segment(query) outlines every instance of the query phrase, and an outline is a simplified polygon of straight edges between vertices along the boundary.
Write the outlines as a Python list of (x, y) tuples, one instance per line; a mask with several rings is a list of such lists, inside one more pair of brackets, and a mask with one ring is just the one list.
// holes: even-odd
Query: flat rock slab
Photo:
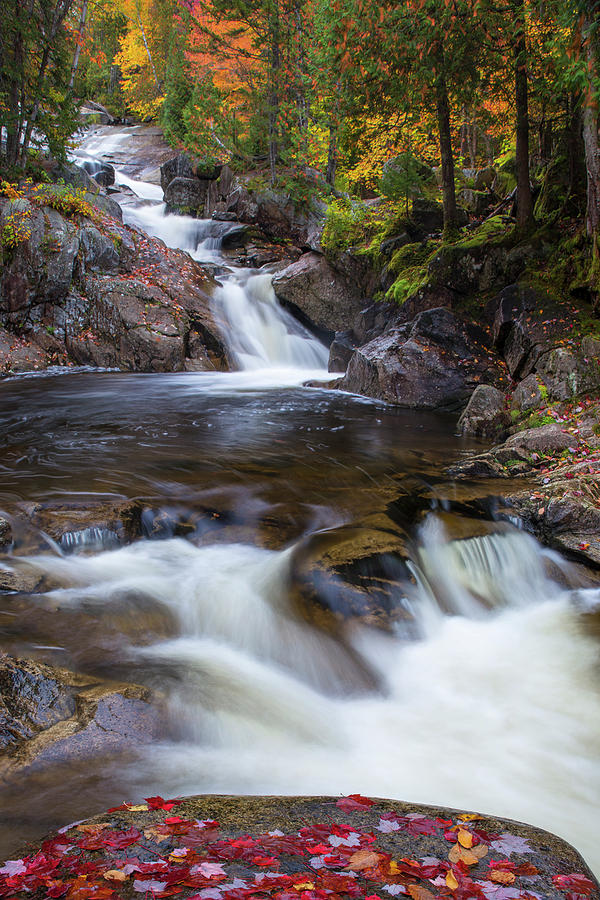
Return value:
[(341, 900), (347, 898), (384, 899), (401, 895), (419, 900), (432, 898), (528, 900), (600, 898), (600, 887), (578, 853), (559, 837), (520, 823), (469, 813), (351, 795), (345, 798), (309, 798), (199, 796), (169, 801), (156, 796), (138, 804), (127, 804), (95, 818), (63, 828), (36, 852), (0, 867), (0, 896), (89, 898), (176, 897), (198, 900), (295, 900)]

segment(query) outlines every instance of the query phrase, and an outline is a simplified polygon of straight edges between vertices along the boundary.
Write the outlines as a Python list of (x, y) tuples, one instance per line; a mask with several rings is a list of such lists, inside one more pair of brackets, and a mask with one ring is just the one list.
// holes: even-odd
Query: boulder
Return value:
[(437, 308), (420, 313), (410, 325), (402, 328), (391, 328), (382, 335), (356, 350), (351, 357), (346, 374), (339, 384), (340, 389), (374, 397), (406, 407), (456, 410), (463, 406), (475, 387), (485, 376), (495, 378), (497, 374), (492, 365), (482, 359), (478, 345), (473, 343), (467, 334), (464, 325), (446, 308)]
[(331, 344), (328, 366), (328, 371), (335, 373), (345, 372), (350, 359), (357, 345), (355, 336), (353, 330), (349, 330), (341, 332), (336, 332), (334, 339)]
[(574, 446), (578, 443), (578, 439), (564, 430), (558, 424), (548, 424), (536, 428), (532, 428), (521, 431), (513, 435), (505, 442), (504, 447), (510, 451), (517, 450), (527, 454), (534, 453), (542, 454), (560, 452)]
[(10, 523), (6, 518), (0, 517), (0, 547), (5, 547), (11, 543), (12, 539), (12, 529)]
[(441, 204), (434, 201), (425, 200), (417, 197), (412, 203), (411, 223), (418, 233), (425, 235), (441, 232), (443, 228), (443, 208)]
[(471, 188), (464, 188), (460, 194), (460, 200), (465, 209), (476, 217), (480, 217), (489, 211), (491, 205), (494, 201), (494, 197), (488, 191), (480, 190), (475, 190)]
[(489, 166), (476, 172), (474, 179), (474, 186), (476, 191), (485, 191), (491, 189), (492, 186), (497, 173), (493, 167)]
[[(265, 895), (307, 893), (328, 897), (328, 892), (358, 897), (373, 896), (384, 879), (391, 881), (389, 894), (423, 899), (438, 896), (513, 898), (530, 896), (558, 900), (565, 895), (600, 900), (600, 886), (580, 854), (561, 838), (533, 826), (480, 813), (351, 794), (347, 796), (298, 797), (205, 795), (176, 798), (167, 805), (160, 797), (144, 802), (125, 803), (93, 818), (66, 825), (44, 842), (42, 851), (32, 847), (23, 858), (13, 858), (0, 872), (0, 890), (3, 895), (26, 897), (35, 883), (35, 896), (52, 896), (59, 892), (74, 896), (109, 896), (117, 900), (173, 893), (173, 886), (189, 896), (201, 887), (204, 898), (243, 892)], [(316, 724), (305, 723), (310, 739), (334, 740), (336, 726), (320, 723), (323, 733), (317, 735)], [(336, 851), (315, 851), (315, 840)], [(472, 853), (463, 844), (476, 842)]]
[(539, 409), (543, 404), (543, 398), (538, 379), (534, 374), (530, 374), (517, 385), (512, 394), (511, 401), (511, 407), (520, 412), (526, 412)]
[(113, 166), (107, 163), (103, 163), (101, 169), (92, 176), (95, 181), (102, 187), (107, 188), (115, 184), (115, 170)]
[(428, 282), (431, 287), (444, 287), (459, 295), (482, 293), (497, 289), (508, 281), (513, 282), (521, 275), (534, 252), (529, 245), (521, 245), (513, 248), (483, 240), (479, 241), (466, 240), (455, 244), (443, 245), (428, 265)]
[(546, 387), (550, 399), (562, 401), (572, 399), (582, 394), (591, 393), (597, 393), (600, 388), (600, 358), (598, 354), (600, 343), (592, 338), (586, 337), (582, 342), (580, 350), (558, 347), (541, 354), (536, 364), (536, 370), (540, 375)]
[(203, 217), (208, 191), (208, 182), (194, 177), (186, 177), (178, 176), (171, 180), (164, 190), (164, 200), (167, 206), (167, 211), (185, 215)]
[(478, 385), (472, 395), (458, 422), (458, 429), (461, 434), (497, 440), (502, 438), (510, 424), (510, 418), (506, 405), (506, 396), (498, 389), (489, 385)]
[(352, 324), (354, 318), (364, 306), (363, 296), (348, 278), (337, 272), (322, 255), (311, 251), (302, 255), (299, 260), (275, 275), (273, 279), (273, 286), (276, 294), (283, 303), (300, 310), (307, 319), (319, 328), (329, 332), (342, 331)]

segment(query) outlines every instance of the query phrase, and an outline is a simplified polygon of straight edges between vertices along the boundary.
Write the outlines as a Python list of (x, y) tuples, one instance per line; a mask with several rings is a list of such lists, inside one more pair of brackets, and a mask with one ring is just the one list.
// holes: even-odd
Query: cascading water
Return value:
[[(600, 795), (597, 642), (583, 634), (571, 595), (544, 574), (544, 557), (534, 539), (515, 531), (448, 543), (438, 522), (432, 517), (423, 529), (414, 564), (420, 575), (408, 602), (423, 638), (408, 645), (398, 636), (355, 631), (348, 647), (297, 619), (285, 590), (294, 548), (277, 553), (246, 545), (196, 547), (180, 539), (136, 544), (96, 556), (38, 556), (26, 562), (70, 587), (47, 592), (45, 602), (58, 608), (83, 606), (101, 618), (111, 607), (123, 613), (132, 594), (142, 594), (177, 620), (177, 634), (144, 647), (130, 643), (125, 655), (133, 662), (154, 668), (167, 691), (175, 740), (152, 747), (143, 765), (143, 777), (130, 773), (140, 790), (158, 787), (167, 794), (202, 792), (261, 793), (363, 793), (486, 811), (535, 823), (575, 841), (591, 863), (598, 865), (594, 809), (589, 799)], [(364, 673), (373, 673), (380, 688), (368, 690)], [(452, 597), (452, 616), (440, 613)], [(497, 585), (506, 575), (509, 579), (502, 591)]]
[[(199, 262), (219, 266), (222, 285), (216, 293), (214, 301), (226, 330), (224, 337), (239, 370), (251, 372), (272, 370), (271, 384), (277, 385), (279, 376), (282, 383), (330, 377), (327, 372), (328, 350), (301, 324), (279, 304), (272, 287), (271, 275), (267, 272), (249, 274), (247, 270), (228, 267), (221, 253), (222, 239), (228, 233), (241, 227), (213, 220), (203, 220), (181, 215), (167, 215), (166, 206), (162, 201), (162, 190), (159, 186), (132, 179), (116, 170), (116, 184), (133, 192), (133, 196), (123, 202), (124, 221), (140, 228), (150, 235), (161, 239), (170, 247), (186, 250)], [(79, 157), (87, 169), (99, 171), (101, 162)]]
[[(168, 711), (168, 730), (161, 742), (139, 747), (135, 760), (113, 756), (107, 772), (95, 764), (34, 778), (5, 803), (4, 839), (8, 845), (26, 817), (36, 824), (23, 837), (37, 837), (50, 827), (129, 798), (203, 792), (296, 794), (354, 792), (464, 808), (521, 819), (564, 835), (600, 873), (596, 835), (600, 782), (600, 706), (597, 639), (588, 623), (598, 610), (598, 590), (582, 588), (570, 568), (511, 525), (490, 525), (490, 534), (449, 541), (439, 515), (430, 512), (420, 530), (413, 527), (404, 580), (382, 582), (390, 608), (400, 607), (411, 620), (388, 634), (361, 626), (318, 629), (299, 615), (295, 585), (298, 543), (325, 528), (383, 520), (403, 492), (410, 499), (424, 490), (424, 507), (462, 490), (441, 480), (440, 472), (462, 452), (451, 421), (330, 392), (286, 388), (325, 368), (325, 350), (275, 303), (268, 273), (230, 270), (216, 296), (241, 373), (142, 375), (115, 373), (47, 377), (4, 381), (0, 429), (6, 440), (0, 467), (12, 484), (0, 497), (0, 508), (13, 520), (15, 555), (4, 554), (0, 565), (40, 583), (37, 592), (6, 591), (0, 617), (5, 647), (13, 653), (151, 686)], [(142, 526), (151, 537), (160, 508), (167, 511), (164, 539), (140, 539), (124, 547), (111, 525), (70, 530), (60, 544), (35, 532), (35, 552), (26, 549), (34, 526), (22, 512), (81, 502), (117, 505), (133, 498), (143, 505)], [(123, 202), (125, 220), (213, 265), (225, 266), (218, 245), (226, 224), (165, 215), (157, 187), (129, 180), (138, 197)], [(52, 820), (41, 818), (43, 810), (57, 810)], [(102, 144), (87, 149), (101, 156)]]

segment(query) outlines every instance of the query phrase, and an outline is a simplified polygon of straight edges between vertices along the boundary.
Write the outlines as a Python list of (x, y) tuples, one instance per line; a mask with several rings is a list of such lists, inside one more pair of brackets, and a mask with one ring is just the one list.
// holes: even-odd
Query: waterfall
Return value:
[[(330, 377), (327, 371), (328, 349), (288, 312), (278, 302), (272, 287), (272, 275), (264, 271), (251, 274), (246, 270), (229, 266), (221, 251), (223, 238), (226, 233), (240, 228), (239, 224), (199, 219), (183, 215), (168, 215), (162, 199), (163, 194), (161, 186), (133, 179), (117, 169), (115, 173), (116, 185), (127, 189), (134, 195), (121, 199), (124, 222), (142, 229), (151, 236), (161, 239), (168, 247), (186, 250), (197, 261), (210, 266), (218, 266), (221, 286), (215, 293), (214, 306), (225, 329), (223, 338), (238, 369), (250, 373), (270, 373), (270, 377), (261, 379), (260, 386), (297, 383), (310, 379), (323, 380)], [(79, 151), (76, 160), (92, 173), (100, 170), (102, 163), (91, 156), (92, 152), (102, 156), (104, 144), (91, 140), (85, 151)], [(112, 149), (120, 145), (116, 136), (106, 145)], [(246, 386), (252, 385), (252, 379), (246, 379)]]

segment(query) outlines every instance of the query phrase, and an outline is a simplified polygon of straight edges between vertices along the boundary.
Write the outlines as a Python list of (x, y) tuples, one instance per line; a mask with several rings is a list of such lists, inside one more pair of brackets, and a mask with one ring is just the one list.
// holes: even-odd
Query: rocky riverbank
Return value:
[(66, 185), (8, 187), (0, 201), (0, 228), (4, 236), (0, 282), (0, 346), (1, 370), (5, 373), (41, 370), (52, 365), (88, 365), (138, 371), (172, 371), (228, 368), (227, 356), (209, 300), (216, 285), (211, 276), (185, 252), (170, 249), (136, 229), (122, 224), (120, 206), (101, 192), (97, 184), (81, 169), (72, 165), (61, 171)]
[(575, 850), (555, 835), (518, 823), (475, 813), (369, 798), (355, 794), (345, 797), (229, 797), (201, 796), (166, 800), (158, 796), (136, 803), (126, 803), (95, 818), (65, 826), (33, 851), (0, 867), (0, 891), (16, 898), (29, 896), (98, 898), (169, 897), (239, 900), (244, 898), (320, 900), (327, 897), (369, 898), (400, 895), (422, 900), (433, 898), (479, 898), (483, 900), (600, 898), (600, 886)]

